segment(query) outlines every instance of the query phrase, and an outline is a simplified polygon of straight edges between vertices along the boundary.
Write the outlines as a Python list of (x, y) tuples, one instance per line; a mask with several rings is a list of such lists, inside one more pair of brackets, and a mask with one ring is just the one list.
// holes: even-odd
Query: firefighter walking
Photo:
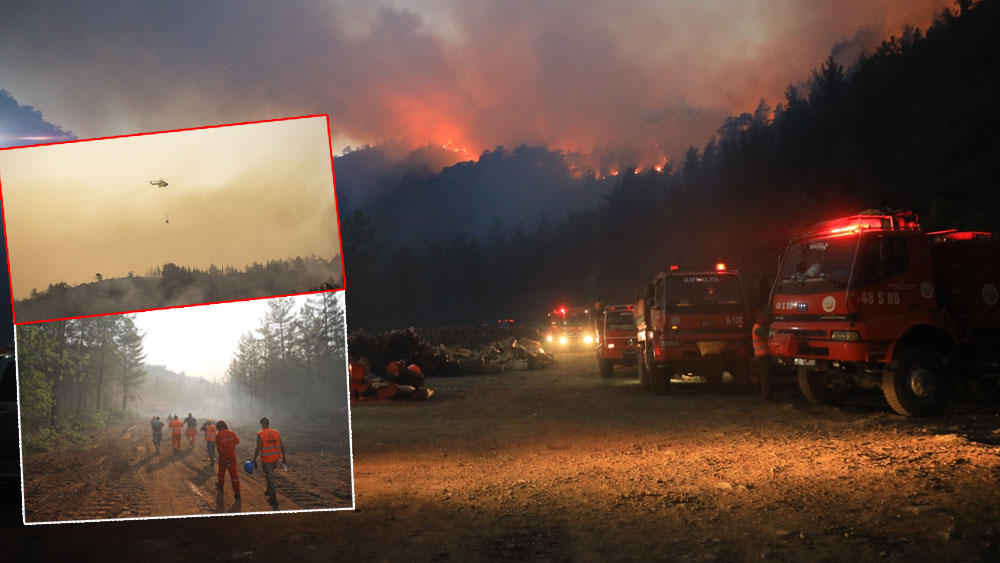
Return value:
[(197, 421), (190, 412), (184, 422), (186, 424), (185, 435), (189, 442), (189, 449), (193, 449), (195, 445), (197, 437)]
[(219, 420), (215, 425), (217, 429), (216, 440), (216, 445), (219, 456), (219, 466), (217, 487), (221, 494), (224, 490), (225, 478), (225, 474), (228, 469), (229, 472), (235, 499), (240, 499), (240, 485), (235, 450), (235, 446), (239, 443), (239, 439), (235, 433), (228, 429), (228, 425), (223, 420)]
[(259, 454), (267, 485), (265, 495), (271, 503), (277, 503), (274, 473), (280, 460), (282, 464), (286, 464), (285, 449), (278, 431), (270, 428), (268, 418), (264, 417), (259, 420), (262, 430), (257, 433), (256, 447), (253, 457), (253, 466), (257, 468), (257, 459)]
[(180, 420), (176, 414), (169, 423), (171, 430), (172, 443), (175, 456), (181, 447), (181, 434), (184, 423)]
[(162, 430), (164, 426), (163, 422), (161, 421), (159, 417), (154, 417), (151, 422), (152, 436), (152, 440), (155, 446), (156, 455), (159, 455), (160, 451), (160, 445), (162, 437)]
[(211, 419), (207, 419), (200, 429), (204, 434), (204, 438), (206, 442), (207, 451), (209, 458), (210, 464), (214, 463), (216, 455), (216, 446), (217, 428)]

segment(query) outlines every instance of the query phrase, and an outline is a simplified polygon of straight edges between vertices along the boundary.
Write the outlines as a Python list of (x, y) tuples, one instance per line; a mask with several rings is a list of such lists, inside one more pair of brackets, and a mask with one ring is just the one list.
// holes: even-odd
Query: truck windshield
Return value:
[(625, 310), (623, 311), (608, 311), (607, 313), (605, 325), (607, 331), (631, 331), (635, 330), (635, 326), (632, 311)]
[(858, 245), (858, 235), (801, 241), (790, 245), (784, 260), (778, 286), (778, 292), (798, 294), (828, 291), (846, 288), (848, 284), (855, 253)]
[(589, 323), (589, 314), (585, 313), (570, 313), (560, 321), (556, 321), (554, 324), (558, 325), (574, 327), (587, 326)]
[(736, 275), (678, 275), (666, 277), (664, 281), (664, 298), (665, 310), (741, 310), (743, 306), (743, 296)]

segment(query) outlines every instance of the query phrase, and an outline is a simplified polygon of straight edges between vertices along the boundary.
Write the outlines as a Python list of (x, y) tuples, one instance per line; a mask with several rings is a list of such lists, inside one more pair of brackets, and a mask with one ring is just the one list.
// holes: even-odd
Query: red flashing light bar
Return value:
[(933, 236), (935, 241), (956, 240), (993, 239), (993, 233), (981, 231), (957, 231), (955, 228), (950, 230), (927, 233), (928, 236)]
[(679, 266), (677, 265), (670, 265), (670, 268), (669, 268), (671, 272), (677, 271), (679, 270)]
[(726, 269), (726, 265), (723, 263), (717, 263), (716, 266), (716, 271), (725, 271)]
[(883, 230), (916, 230), (920, 228), (915, 215), (911, 212), (901, 212), (894, 214), (880, 214), (876, 215), (862, 214), (835, 219), (816, 223), (810, 230), (811, 235), (843, 235), (856, 233), (862, 230), (870, 229)]

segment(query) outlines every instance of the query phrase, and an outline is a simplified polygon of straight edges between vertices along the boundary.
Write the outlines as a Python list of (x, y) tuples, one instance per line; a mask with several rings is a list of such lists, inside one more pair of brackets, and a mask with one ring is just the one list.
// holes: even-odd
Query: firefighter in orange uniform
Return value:
[(230, 476), (235, 498), (240, 499), (240, 485), (237, 467), (237, 462), (235, 452), (235, 446), (239, 443), (239, 439), (235, 433), (228, 429), (228, 425), (223, 420), (219, 420), (216, 424), (217, 431), (216, 438), (216, 445), (219, 456), (219, 464), (217, 488), (221, 491), (224, 490), (225, 477), (225, 473), (228, 469)]
[(253, 466), (257, 468), (257, 457), (260, 456), (261, 462), (266, 479), (267, 487), (264, 495), (273, 503), (277, 502), (274, 476), (279, 460), (282, 464), (286, 463), (285, 454), (285, 449), (278, 431), (270, 428), (268, 418), (264, 417), (259, 420), (262, 430), (257, 433), (257, 441), (253, 459)]
[(172, 442), (175, 456), (181, 446), (181, 435), (184, 424), (182, 421), (181, 422), (176, 414), (169, 423), (172, 435)]
[(216, 444), (217, 428), (211, 419), (207, 419), (202, 425), (201, 430), (204, 434), (210, 463), (214, 463), (216, 455)]

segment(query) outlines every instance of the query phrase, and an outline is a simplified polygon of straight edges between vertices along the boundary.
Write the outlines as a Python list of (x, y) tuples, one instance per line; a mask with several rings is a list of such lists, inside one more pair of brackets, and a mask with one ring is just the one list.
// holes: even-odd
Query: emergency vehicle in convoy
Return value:
[(637, 366), (640, 383), (657, 394), (669, 394), (672, 376), (690, 374), (706, 378), (713, 386), (722, 383), (724, 373), (728, 372), (740, 390), (746, 390), (750, 385), (749, 365), (753, 355), (750, 333), (752, 323), (737, 272), (726, 269), (725, 264), (718, 264), (715, 271), (699, 272), (679, 272), (677, 266), (671, 266), (669, 272), (660, 273), (647, 284), (643, 297), (637, 303), (635, 313), (637, 341)]
[(546, 343), (558, 350), (575, 349), (583, 349), (593, 344), (595, 340), (594, 326), (589, 307), (571, 307), (561, 306), (556, 308), (548, 314), (548, 326), (545, 332), (545, 339)]
[(955, 230), (923, 233), (913, 212), (868, 212), (815, 224), (807, 233), (790, 240), (772, 291), (772, 322), (768, 332), (768, 350), (778, 361), (796, 367), (799, 385), (804, 395), (813, 403), (836, 404), (844, 400), (852, 387), (881, 388), (890, 406), (901, 415), (917, 416), (933, 413), (946, 403), (950, 389), (962, 377), (974, 392), (996, 396), (1000, 364), (1000, 306), (997, 301), (1000, 284), (1000, 243), (990, 233)]
[(597, 357), (600, 374), (604, 377), (612, 377), (614, 365), (620, 365), (628, 367), (635, 365), (636, 355), (636, 330), (632, 304), (603, 306), (602, 304), (595, 307), (595, 314), (598, 314), (596, 339), (597, 343)]

